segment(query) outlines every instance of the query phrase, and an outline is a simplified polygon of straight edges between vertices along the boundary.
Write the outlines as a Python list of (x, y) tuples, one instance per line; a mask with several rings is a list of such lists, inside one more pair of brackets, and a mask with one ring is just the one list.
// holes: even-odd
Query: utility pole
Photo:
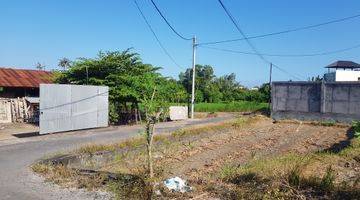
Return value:
[(270, 63), (270, 72), (269, 77), (270, 75), (269, 80), (269, 85), (271, 85), (272, 79), (272, 63)]
[(88, 84), (88, 78), (89, 80), (88, 71), (88, 66), (86, 64), (86, 76), (87, 86)]
[(192, 40), (193, 41), (192, 46), (193, 50), (192, 59), (192, 89), (191, 106), (191, 119), (195, 118), (194, 117), (194, 112), (195, 96), (195, 77), (196, 71), (195, 67), (196, 63), (195, 65), (196, 48), (196, 36), (194, 36)]
[(270, 69), (269, 80), (269, 84), (270, 96), (269, 103), (268, 101), (270, 111), (271, 113), (271, 92), (272, 78), (272, 68), (273, 66), (271, 62), (270, 64)]

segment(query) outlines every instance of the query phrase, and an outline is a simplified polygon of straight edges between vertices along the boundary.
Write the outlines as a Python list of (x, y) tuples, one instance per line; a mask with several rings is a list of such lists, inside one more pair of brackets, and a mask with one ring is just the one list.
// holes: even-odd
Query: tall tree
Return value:
[[(100, 52), (96, 58), (82, 58), (75, 60), (69, 68), (58, 75), (56, 81), (60, 83), (83, 84), (87, 84), (87, 73), (86, 69), (88, 69), (88, 83), (92, 85), (105, 85), (109, 86), (110, 116), (111, 121), (115, 123), (122, 121), (123, 122), (127, 122), (128, 118), (133, 116), (131, 113), (138, 109), (144, 95), (144, 91), (147, 91), (146, 87), (148, 87), (151, 81), (149, 80), (156, 80), (157, 84), (159, 85), (157, 90), (168, 90), (168, 92), (161, 93), (161, 99), (165, 96), (169, 99), (174, 100), (174, 97), (169, 98), (170, 95), (175, 87), (181, 95), (184, 92), (181, 92), (182, 87), (179, 88), (173, 85), (173, 81), (163, 77), (158, 72), (159, 68), (142, 62), (138, 54), (132, 52), (129, 49), (121, 52), (117, 51), (111, 52)], [(125, 116), (124, 113), (130, 113), (130, 116)]]
[(64, 57), (64, 58), (59, 59), (59, 61), (58, 66), (62, 68), (64, 71), (68, 68), (70, 67), (71, 63), (71, 61), (67, 58)]

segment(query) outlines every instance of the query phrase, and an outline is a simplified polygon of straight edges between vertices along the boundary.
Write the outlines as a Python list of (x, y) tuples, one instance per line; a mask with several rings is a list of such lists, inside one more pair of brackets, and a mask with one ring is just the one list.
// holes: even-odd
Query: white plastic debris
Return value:
[(183, 193), (191, 191), (192, 189), (191, 187), (187, 185), (186, 181), (178, 177), (172, 177), (174, 178), (170, 178), (164, 181), (164, 185), (170, 190), (172, 191), (179, 192)]

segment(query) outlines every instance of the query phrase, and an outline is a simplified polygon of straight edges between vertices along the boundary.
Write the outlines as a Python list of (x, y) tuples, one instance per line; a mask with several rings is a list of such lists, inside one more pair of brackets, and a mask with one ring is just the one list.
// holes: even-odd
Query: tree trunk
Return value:
[(135, 113), (135, 123), (138, 124), (138, 112), (137, 108), (134, 108), (134, 113), (135, 111), (134, 115)]
[(152, 121), (153, 120), (148, 120), (146, 128), (147, 134), (147, 142), (148, 160), (148, 166), (150, 178), (153, 178), (154, 176), (153, 166), (152, 155), (153, 136), (155, 125)]

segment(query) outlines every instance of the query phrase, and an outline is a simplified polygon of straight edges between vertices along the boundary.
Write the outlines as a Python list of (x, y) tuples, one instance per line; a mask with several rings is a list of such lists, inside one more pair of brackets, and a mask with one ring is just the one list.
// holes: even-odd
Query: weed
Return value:
[(226, 165), (221, 169), (220, 174), (220, 178), (225, 181), (229, 181), (235, 177), (237, 173), (238, 168), (234, 166), (230, 165)]
[(107, 187), (110, 191), (114, 193), (116, 199), (151, 199), (151, 196), (152, 192), (151, 187), (140, 178), (138, 176), (128, 175), (119, 175), (117, 179), (108, 183)]
[(101, 145), (90, 144), (83, 146), (79, 149), (78, 148), (77, 153), (84, 154), (93, 154), (97, 152), (104, 151), (115, 151), (115, 145)]
[(32, 164), (31, 169), (35, 172), (41, 174), (47, 174), (49, 171), (49, 165), (38, 163), (37, 163), (33, 165)]
[(335, 178), (334, 171), (331, 167), (332, 166), (329, 166), (326, 171), (326, 172), (321, 181), (320, 186), (323, 190), (328, 191), (332, 190), (334, 187), (334, 182)]
[(233, 124), (232, 126), (236, 129), (241, 128), (245, 125), (248, 120), (247, 118), (238, 118)]
[(300, 182), (301, 178), (300, 176), (301, 172), (300, 167), (299, 165), (296, 165), (290, 172), (288, 176), (288, 181), (290, 185), (298, 187), (300, 186)]
[(334, 126), (336, 123), (336, 121), (332, 120), (328, 120), (320, 122), (320, 125), (325, 126)]

